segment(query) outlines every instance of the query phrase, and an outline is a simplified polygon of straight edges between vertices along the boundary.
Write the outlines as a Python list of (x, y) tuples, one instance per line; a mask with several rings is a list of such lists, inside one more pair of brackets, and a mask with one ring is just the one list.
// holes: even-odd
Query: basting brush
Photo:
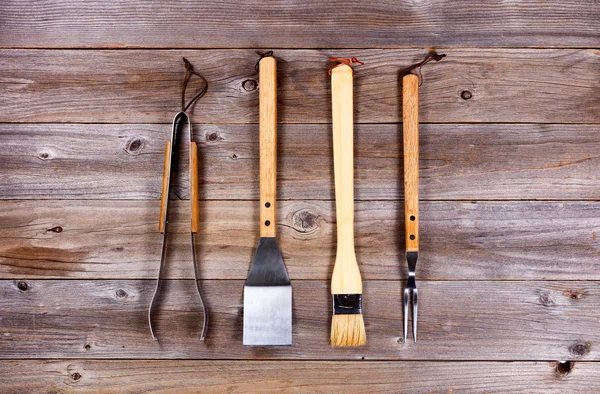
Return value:
[(348, 60), (331, 69), (333, 141), (337, 231), (337, 251), (334, 269), (332, 274), (331, 291), (333, 298), (333, 312), (330, 342), (332, 346), (358, 346), (366, 344), (366, 335), (362, 311), (362, 282), (355, 252), (354, 237), (353, 140), (353, 70), (348, 64), (356, 62), (354, 58)]

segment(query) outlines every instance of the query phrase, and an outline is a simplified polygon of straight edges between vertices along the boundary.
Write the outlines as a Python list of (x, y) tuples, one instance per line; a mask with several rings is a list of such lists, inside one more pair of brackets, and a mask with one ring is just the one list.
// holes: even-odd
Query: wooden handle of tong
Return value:
[(169, 140), (166, 144), (164, 156), (164, 164), (161, 197), (160, 208), (159, 231), (162, 234), (165, 230), (165, 222), (166, 218), (164, 216), (167, 207), (168, 201), (168, 192), (169, 172), (171, 165), (171, 143)]
[(404, 77), (402, 82), (403, 104), (403, 137), (404, 171), (405, 213), (406, 251), (419, 251), (419, 198), (418, 194), (419, 172), (419, 123), (418, 118), (419, 102), (419, 80), (416, 75), (410, 74)]
[(332, 116), (334, 163), (336, 219), (337, 231), (337, 249), (335, 265), (332, 277), (331, 290), (333, 294), (351, 294), (362, 293), (362, 282), (356, 258), (354, 240), (354, 179), (353, 146), (353, 71), (349, 65), (339, 65), (331, 70), (332, 96)]
[(259, 105), (260, 139), (260, 237), (276, 237), (276, 180), (277, 158), (277, 107), (276, 60), (272, 57), (265, 57), (260, 60), (259, 67)]
[[(190, 189), (191, 211), (191, 232), (195, 233), (198, 232), (199, 222), (198, 195), (198, 150), (196, 142), (190, 142)], [(159, 231), (162, 234), (165, 230), (165, 219), (164, 215), (168, 202), (168, 191), (169, 173), (171, 165), (171, 143), (170, 141), (166, 143), (164, 158), (164, 166), (162, 184), (162, 188), (160, 208)]]
[(199, 229), (199, 220), (198, 197), (199, 192), (198, 187), (198, 148), (196, 142), (190, 142), (190, 189), (191, 211), (191, 233), (197, 233)]

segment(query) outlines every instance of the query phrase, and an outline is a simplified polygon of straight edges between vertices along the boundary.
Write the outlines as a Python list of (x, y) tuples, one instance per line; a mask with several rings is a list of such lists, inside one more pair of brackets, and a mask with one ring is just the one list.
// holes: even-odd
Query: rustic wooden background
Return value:
[[(599, 1), (363, 1), (198, 1), (4, 0), (0, 3), (0, 330), (0, 392), (63, 392), (100, 389), (125, 392), (184, 390), (190, 392), (292, 391), (297, 392), (600, 392), (600, 372), (600, 8)], [(294, 345), (289, 348), (249, 348), (242, 346), (242, 287), (258, 238), (258, 91), (254, 88), (256, 49), (273, 49), (279, 60), (279, 239), (294, 286)], [(328, 56), (356, 56), (367, 64), (356, 68), (356, 202), (358, 256), (365, 281), (365, 317), (369, 345), (356, 349), (333, 349), (328, 346), (330, 304), (328, 282), (334, 259), (335, 238)], [(202, 284), (211, 317), (207, 343), (198, 343), (200, 318), (186, 242), (186, 202), (175, 202), (171, 262), (157, 322), (160, 344), (153, 342), (145, 318), (158, 271), (160, 234), (156, 233), (163, 150), (178, 103), (184, 55), (210, 80), (209, 92), (193, 109), (194, 135), (200, 146), (201, 233), (198, 240)], [(432, 47), (449, 56), (424, 68), (421, 95), (421, 205), (422, 253), (417, 272), (420, 300), (419, 343), (401, 343), (401, 292), (407, 273), (404, 258), (400, 76), (408, 66), (423, 59)], [(181, 176), (174, 193), (182, 200), (189, 198)]]

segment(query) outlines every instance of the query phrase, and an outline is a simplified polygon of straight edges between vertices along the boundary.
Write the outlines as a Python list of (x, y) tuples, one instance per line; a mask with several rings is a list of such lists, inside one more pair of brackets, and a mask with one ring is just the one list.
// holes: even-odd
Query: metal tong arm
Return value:
[(152, 321), (152, 314), (164, 274), (166, 262), (167, 244), (168, 206), (173, 159), (176, 153), (178, 137), (178, 129), (183, 118), (187, 119), (187, 124), (189, 139), (190, 192), (191, 215), (190, 232), (190, 239), (195, 282), (197, 291), (202, 307), (204, 318), (202, 331), (200, 339), (202, 342), (206, 335), (208, 323), (208, 316), (201, 293), (198, 281), (198, 269), (195, 248), (195, 235), (198, 231), (199, 223), (198, 196), (198, 153), (197, 144), (192, 141), (192, 134), (191, 121), (189, 117), (185, 112), (182, 111), (177, 113), (173, 119), (171, 138), (166, 144), (164, 162), (164, 168), (162, 184), (162, 191), (160, 209), (159, 232), (163, 234), (161, 250), (161, 257), (158, 277), (156, 286), (148, 312), (148, 320), (151, 333), (154, 340), (158, 340), (154, 332)]

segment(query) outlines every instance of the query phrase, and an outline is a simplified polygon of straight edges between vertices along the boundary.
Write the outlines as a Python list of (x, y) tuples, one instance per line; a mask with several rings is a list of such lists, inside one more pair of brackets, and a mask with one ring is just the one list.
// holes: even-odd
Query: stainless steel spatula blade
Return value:
[(274, 237), (261, 237), (244, 288), (244, 309), (243, 344), (251, 346), (279, 346), (292, 344), (292, 287), (278, 246)]
[(291, 286), (283, 286), (261, 287), (245, 286), (244, 291), (244, 326), (243, 341), (244, 345), (255, 346), (284, 346), (292, 344), (292, 290)]

